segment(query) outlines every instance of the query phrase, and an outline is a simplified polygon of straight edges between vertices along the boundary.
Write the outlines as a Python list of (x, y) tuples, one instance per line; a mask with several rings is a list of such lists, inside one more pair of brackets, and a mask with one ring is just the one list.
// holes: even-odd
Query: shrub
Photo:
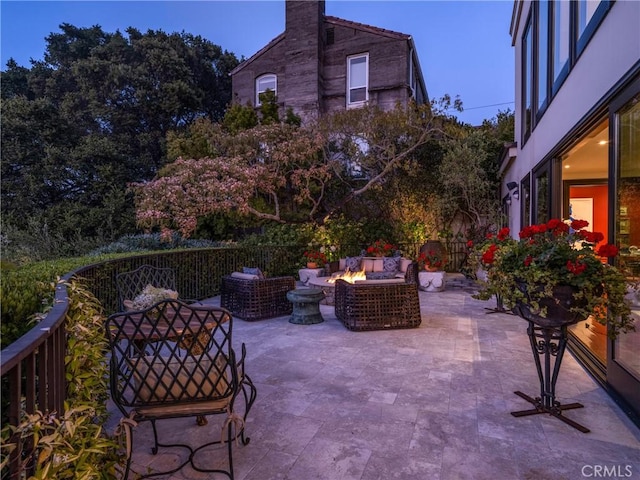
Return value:
[(115, 242), (105, 245), (94, 250), (89, 253), (90, 256), (95, 256), (107, 254), (136, 252), (154, 250), (164, 250), (180, 248), (201, 248), (221, 246), (225, 243), (201, 239), (186, 239), (182, 237), (175, 231), (170, 240), (162, 239), (159, 233), (131, 235), (126, 235), (120, 238)]
[(18, 438), (23, 442), (31, 442), (36, 454), (29, 458), (35, 459), (33, 479), (55, 478), (59, 480), (74, 479), (111, 479), (116, 477), (116, 466), (119, 456), (117, 441), (105, 434), (102, 427), (107, 417), (106, 401), (108, 396), (108, 364), (105, 360), (107, 348), (103, 332), (104, 315), (101, 304), (86, 290), (74, 280), (67, 287), (69, 292), (69, 308), (66, 320), (66, 329), (68, 337), (68, 352), (65, 358), (65, 372), (68, 383), (67, 398), (64, 415), (57, 412), (46, 414), (40, 411), (25, 416), (17, 427), (6, 426), (2, 431), (2, 468), (6, 468), (10, 452), (16, 447), (10, 438)]

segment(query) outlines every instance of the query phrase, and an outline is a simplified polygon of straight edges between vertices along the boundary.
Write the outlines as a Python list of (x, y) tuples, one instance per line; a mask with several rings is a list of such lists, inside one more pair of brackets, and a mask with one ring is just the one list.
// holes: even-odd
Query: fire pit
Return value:
[(341, 274), (335, 274), (330, 277), (320, 277), (310, 278), (308, 281), (308, 285), (317, 287), (321, 289), (325, 295), (324, 304), (329, 305), (334, 305), (334, 298), (335, 284), (336, 280), (341, 279), (353, 284), (356, 283), (370, 284), (383, 283), (405, 283), (405, 278), (377, 279), (367, 279), (366, 275), (364, 271), (360, 271), (352, 272), (347, 270)]

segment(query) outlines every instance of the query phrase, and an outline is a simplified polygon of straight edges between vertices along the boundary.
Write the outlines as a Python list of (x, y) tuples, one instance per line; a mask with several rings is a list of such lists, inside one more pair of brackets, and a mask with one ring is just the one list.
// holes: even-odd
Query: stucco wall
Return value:
[[(517, 161), (510, 173), (517, 182), (551, 150), (618, 81), (640, 58), (640, 2), (631, 2), (621, 1), (614, 4), (585, 49), (524, 146), (521, 137), (521, 108), (517, 109), (515, 131), (518, 144), (518, 152)], [(528, 1), (524, 7), (519, 26), (516, 47), (516, 103), (519, 107), (522, 101), (521, 82), (522, 62), (519, 54), (522, 44), (522, 36), (530, 5)]]

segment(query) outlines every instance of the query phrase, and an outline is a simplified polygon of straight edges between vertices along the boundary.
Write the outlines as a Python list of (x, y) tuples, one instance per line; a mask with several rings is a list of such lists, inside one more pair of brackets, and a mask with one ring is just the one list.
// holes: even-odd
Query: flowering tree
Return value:
[(281, 124), (257, 127), (229, 137), (220, 129), (213, 129), (212, 149), (220, 155), (196, 159), (178, 159), (163, 170), (158, 178), (150, 182), (133, 184), (132, 188), (136, 196), (137, 222), (144, 227), (178, 228), (186, 237), (195, 230), (198, 218), (211, 213), (236, 211), (243, 214), (280, 222), (286, 221), (282, 211), (282, 203), (291, 201), (300, 204), (312, 201), (307, 215), (312, 215), (317, 206), (317, 195), (330, 175), (328, 164), (314, 161), (322, 145), (322, 138), (315, 134), (301, 135), (297, 127)]
[[(419, 147), (440, 134), (440, 120), (431, 113), (429, 106), (403, 108), (399, 107), (389, 113), (374, 107), (346, 111), (322, 118), (319, 122), (300, 127), (286, 124), (261, 125), (232, 135), (219, 125), (198, 126), (198, 148), (189, 151), (208, 152), (210, 156), (188, 159), (180, 158), (163, 169), (154, 181), (132, 185), (136, 200), (138, 224), (144, 228), (160, 227), (166, 229), (177, 228), (187, 237), (196, 229), (198, 218), (211, 213), (234, 212), (276, 222), (314, 221), (321, 223), (340, 211), (350, 201), (385, 181), (395, 169), (412, 166), (412, 156)], [(358, 168), (359, 175), (354, 175), (354, 166)]]

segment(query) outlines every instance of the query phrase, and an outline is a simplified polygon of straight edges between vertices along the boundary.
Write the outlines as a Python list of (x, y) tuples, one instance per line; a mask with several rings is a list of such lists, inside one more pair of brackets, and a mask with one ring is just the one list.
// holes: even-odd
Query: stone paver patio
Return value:
[[(320, 306), (325, 322), (313, 325), (293, 325), (284, 317), (254, 322), (234, 321), (234, 344), (247, 343), (247, 371), (258, 388), (258, 397), (245, 427), (252, 442), (246, 446), (234, 446), (235, 479), (242, 480), (379, 480), (402, 479), (434, 480), (491, 479), (571, 480), (585, 478), (640, 478), (640, 431), (568, 352), (565, 356), (557, 386), (557, 396), (561, 403), (581, 402), (586, 408), (567, 411), (567, 416), (592, 430), (585, 435), (547, 414), (516, 418), (509, 412), (527, 409), (531, 406), (513, 393), (516, 389), (537, 397), (539, 387), (524, 320), (505, 314), (485, 314), (490, 303), (474, 300), (462, 281), (438, 293), (420, 292), (422, 325), (416, 329), (351, 333), (335, 318), (332, 306)], [(150, 454), (151, 428), (146, 422), (135, 429), (134, 471), (169, 468), (183, 452), (162, 450), (155, 456)], [(220, 436), (220, 423), (212, 417), (207, 427), (197, 427), (193, 418), (160, 422), (160, 433), (195, 445), (206, 435)], [(169, 478), (182, 479), (213, 478), (187, 467)], [(201, 459), (225, 463), (225, 451), (210, 449)]]

